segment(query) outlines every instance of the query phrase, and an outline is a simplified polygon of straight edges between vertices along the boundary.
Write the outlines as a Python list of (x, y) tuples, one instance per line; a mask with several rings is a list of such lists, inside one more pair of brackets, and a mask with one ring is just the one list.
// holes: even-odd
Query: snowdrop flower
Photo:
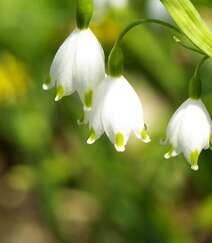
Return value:
[(76, 29), (65, 41), (59, 49), (53, 61), (50, 71), (50, 83), (44, 84), (43, 89), (47, 90), (57, 85), (57, 95), (55, 99), (57, 101), (63, 97), (71, 94), (77, 90), (86, 109), (91, 108), (92, 102), (92, 98), (94, 90), (98, 83), (104, 78), (105, 72), (104, 54), (103, 49), (90, 29), (84, 29), (82, 30)]
[(89, 28), (89, 24), (92, 14), (92, 0), (78, 0), (77, 23), (77, 28), (72, 32), (59, 49), (56, 54), (50, 69), (50, 77), (48, 81), (43, 85), (43, 89), (46, 90), (53, 88), (55, 85), (57, 88), (57, 93), (55, 101), (59, 101), (63, 97), (71, 94), (76, 91), (78, 92), (81, 99), (84, 105), (85, 110), (87, 109), (91, 109), (94, 89), (97, 85), (105, 76), (105, 61), (104, 52), (100, 44), (95, 36)]
[(170, 150), (166, 153), (164, 157), (168, 159), (177, 155), (182, 152), (187, 160), (191, 164), (191, 168), (196, 171), (199, 167), (198, 166), (198, 159), (200, 154), (203, 149), (208, 149), (209, 147), (210, 139), (211, 135), (212, 127), (211, 119), (209, 114), (201, 99), (194, 99), (190, 98), (184, 102), (178, 109), (173, 116), (170, 121), (167, 130), (167, 137), (165, 143), (170, 145)]
[(87, 114), (87, 118), (89, 122), (90, 131), (90, 135), (87, 143), (92, 144), (105, 132), (109, 139), (114, 144), (117, 151), (121, 152), (125, 151), (125, 147), (130, 135), (133, 131), (137, 137), (142, 140), (146, 143), (150, 142), (150, 138), (145, 128), (143, 112), (142, 105), (140, 101), (138, 96), (132, 87), (128, 82), (123, 76), (115, 77), (107, 76), (104, 80), (99, 86), (95, 95), (94, 100), (94, 104), (93, 108), (91, 112)]

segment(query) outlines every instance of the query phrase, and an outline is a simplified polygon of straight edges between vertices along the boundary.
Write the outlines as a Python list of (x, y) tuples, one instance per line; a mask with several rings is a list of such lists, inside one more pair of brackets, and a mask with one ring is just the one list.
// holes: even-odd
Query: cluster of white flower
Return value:
[(87, 142), (91, 144), (105, 132), (118, 151), (124, 151), (131, 132), (133, 130), (137, 137), (147, 143), (150, 139), (145, 128), (142, 106), (138, 96), (126, 79), (122, 76), (116, 78), (106, 75), (105, 70), (105, 61), (103, 49), (90, 29), (84, 29), (82, 30), (76, 29), (66, 40), (59, 49), (53, 61), (50, 71), (50, 75), (49, 82), (43, 84), (43, 89), (47, 90), (57, 85), (57, 93), (55, 101), (59, 101), (64, 96), (69, 95), (76, 91), (78, 92), (84, 106), (85, 116), (85, 121), (89, 122), (90, 131), (90, 135)]
[[(47, 90), (57, 86), (57, 93), (55, 101), (59, 101), (60, 99), (77, 91), (83, 104), (85, 116), (84, 121), (89, 124), (90, 133), (87, 143), (92, 144), (105, 132), (108, 137), (115, 147), (117, 151), (121, 152), (125, 151), (125, 147), (132, 132), (145, 143), (149, 143), (150, 139), (145, 125), (142, 105), (140, 100), (134, 89), (124, 77), (120, 73), (113, 75), (110, 72), (106, 75), (105, 66), (105, 58), (103, 49), (95, 36), (87, 26), (84, 28), (76, 28), (65, 41), (59, 49), (53, 61), (50, 72), (50, 77), (47, 82), (43, 85), (43, 89)], [(190, 98), (183, 103), (173, 116), (167, 128), (167, 137), (164, 142), (170, 146), (169, 151), (163, 156), (167, 159), (175, 156), (182, 152), (190, 164), (193, 170), (198, 170), (198, 157), (203, 149), (209, 149), (212, 131), (212, 125), (211, 118), (200, 98)], [(115, 60), (114, 65), (118, 65)]]

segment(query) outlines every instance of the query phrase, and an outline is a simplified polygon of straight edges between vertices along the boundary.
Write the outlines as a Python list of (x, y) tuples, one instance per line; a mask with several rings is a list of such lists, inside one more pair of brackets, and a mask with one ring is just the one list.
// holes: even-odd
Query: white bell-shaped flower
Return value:
[(150, 138), (147, 133), (144, 122), (143, 110), (142, 105), (138, 96), (132, 87), (124, 77), (122, 76), (115, 78), (108, 76), (104, 80), (99, 86), (94, 97), (94, 104), (93, 108), (91, 112), (87, 114), (87, 118), (89, 122), (90, 132), (90, 136), (87, 142), (90, 144), (94, 142), (105, 132), (109, 139), (114, 144), (117, 151), (122, 152), (124, 151), (131, 132), (134, 132), (137, 137), (142, 140), (146, 143), (150, 142)]
[(60, 100), (64, 96), (71, 95), (74, 91), (78, 92), (83, 103), (85, 109), (90, 109), (92, 105), (93, 93), (95, 88), (100, 81), (104, 78), (105, 74), (105, 61), (104, 52), (100, 44), (92, 32), (89, 28), (81, 30), (79, 29), (74, 30), (61, 46), (56, 54), (50, 69), (50, 77), (47, 83), (43, 84), (43, 89), (47, 90), (54, 87), (56, 84), (57, 88), (57, 95), (55, 99), (56, 101)]
[(198, 159), (200, 154), (203, 149), (208, 149), (210, 145), (210, 140), (212, 128), (212, 124), (210, 116), (206, 108), (200, 99), (195, 100), (190, 98), (184, 102), (178, 109), (173, 116), (170, 121), (167, 130), (167, 137), (165, 143), (170, 145), (170, 150), (166, 153), (164, 157), (168, 159), (177, 155), (182, 152), (189, 163), (190, 163), (193, 170), (198, 170)]

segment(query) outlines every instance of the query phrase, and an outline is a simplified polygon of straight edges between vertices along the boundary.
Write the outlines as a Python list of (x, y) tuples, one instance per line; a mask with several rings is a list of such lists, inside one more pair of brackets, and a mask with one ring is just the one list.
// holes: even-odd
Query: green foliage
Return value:
[[(92, 145), (87, 145), (88, 127), (78, 126), (76, 121), (81, 115), (82, 110), (78, 95), (66, 97), (58, 103), (54, 102), (55, 90), (45, 93), (41, 88), (43, 81), (47, 79), (51, 62), (56, 50), (66, 37), (75, 27), (75, 19), (76, 1), (40, 0), (33, 1), (19, 0), (0, 0), (0, 88), (1, 92), (0, 105), (0, 214), (0, 237), (2, 242), (21, 242), (25, 239), (29, 242), (35, 240), (34, 236), (44, 237), (39, 242), (52, 242), (77, 243), (81, 242), (104, 243), (201, 243), (203, 238), (211, 242), (211, 198), (212, 156), (209, 150), (200, 155), (200, 170), (197, 174), (192, 171), (181, 156), (168, 161), (162, 159), (166, 149), (159, 145), (160, 138), (164, 136), (168, 120), (175, 109), (187, 96), (188, 79), (192, 76), (194, 68), (199, 61), (199, 56), (185, 50), (174, 42), (172, 38), (173, 33), (158, 27), (139, 27), (134, 30), (123, 40), (122, 47), (125, 58), (125, 75), (129, 78), (141, 97), (150, 134), (153, 141), (149, 146), (132, 139), (123, 154), (117, 154), (105, 135)], [(113, 44), (121, 30), (131, 21), (148, 14), (145, 8), (147, 1), (133, 0), (127, 9), (102, 11), (99, 19), (94, 18), (91, 26), (102, 43), (106, 53), (109, 53)], [(208, 108), (212, 113), (212, 76), (211, 61), (207, 61), (201, 72), (203, 98)], [(198, 8), (203, 9), (202, 14), (211, 21), (212, 1), (196, 1)], [(48, 228), (44, 233), (39, 233), (34, 225), (38, 224), (41, 229)], [(24, 222), (24, 229), (17, 218)], [(5, 59), (5, 51), (11, 58)]]
[(161, 0), (176, 23), (180, 28), (195, 45), (200, 49), (205, 52), (208, 56), (212, 57), (212, 33), (207, 26), (200, 16), (198, 12), (192, 4), (190, 0)]

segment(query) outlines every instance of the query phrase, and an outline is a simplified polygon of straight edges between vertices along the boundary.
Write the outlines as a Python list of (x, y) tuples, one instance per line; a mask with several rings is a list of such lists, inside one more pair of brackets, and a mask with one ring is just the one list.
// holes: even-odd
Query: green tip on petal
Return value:
[(47, 80), (44, 82), (42, 86), (43, 90), (48, 90), (49, 88), (50, 82), (51, 84), (51, 80), (50, 75)]
[(125, 151), (125, 147), (124, 136), (120, 131), (118, 134), (117, 132), (116, 139), (115, 147), (118, 152), (124, 152)]
[(94, 91), (90, 90), (86, 92), (84, 96), (84, 110), (88, 111), (91, 110), (93, 102), (93, 92)]
[(94, 129), (92, 128), (91, 128), (89, 133), (89, 137), (87, 141), (87, 144), (93, 144), (96, 140), (96, 134)]
[(143, 142), (147, 143), (151, 142), (150, 136), (148, 134), (146, 129), (142, 129), (141, 133), (140, 131), (141, 138)]
[(64, 92), (65, 94), (63, 86), (58, 86), (57, 89), (57, 93), (55, 99), (56, 102), (60, 100), (64, 97)]
[(168, 151), (164, 156), (165, 159), (171, 159), (169, 158), (177, 156), (177, 154), (175, 150), (174, 149), (173, 145), (170, 145)]
[(85, 117), (84, 113), (83, 113), (80, 119), (77, 120), (77, 124), (80, 125), (86, 124), (85, 123)]
[(195, 171), (197, 171), (199, 168), (198, 163), (199, 155), (200, 155), (198, 151), (199, 150), (196, 150), (192, 152), (190, 157), (191, 163), (191, 169)]

